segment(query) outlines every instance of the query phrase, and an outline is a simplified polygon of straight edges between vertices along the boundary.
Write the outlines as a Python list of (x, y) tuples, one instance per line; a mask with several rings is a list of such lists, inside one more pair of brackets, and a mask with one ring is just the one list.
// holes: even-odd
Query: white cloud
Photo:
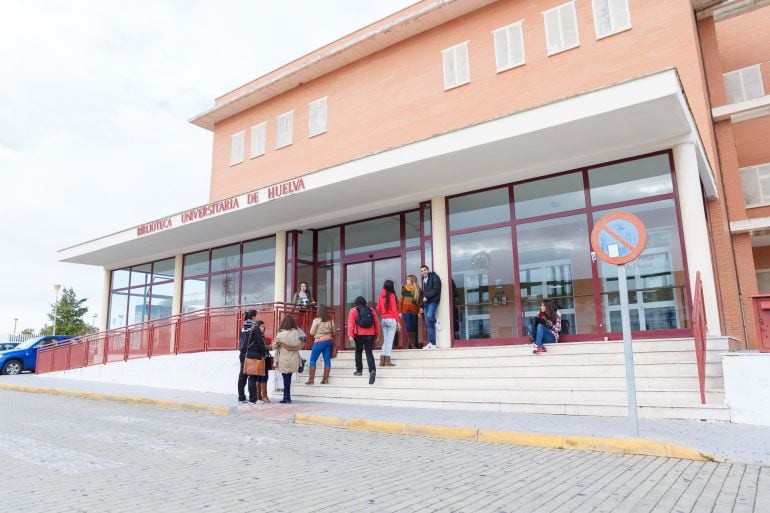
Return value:
[(54, 297), (53, 283), (74, 288), (79, 297), (88, 297), (89, 314), (102, 314), (102, 269), (56, 262), (56, 250), (200, 204), (207, 202), (210, 166), (211, 134), (186, 122), (191, 117), (211, 107), (213, 99), (316, 48), (410, 4), (411, 0), (381, 0), (372, 3), (358, 0), (208, 1), (49, 1), (3, 0), (0, 10), (0, 58), (4, 75), (0, 85), (0, 338), (13, 329), (13, 318), (18, 318), (17, 329), (42, 327)]

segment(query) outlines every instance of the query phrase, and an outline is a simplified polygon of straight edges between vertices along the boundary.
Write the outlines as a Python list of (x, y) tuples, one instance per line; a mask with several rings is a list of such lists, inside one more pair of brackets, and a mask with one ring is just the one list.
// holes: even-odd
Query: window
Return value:
[(266, 122), (263, 122), (251, 127), (251, 140), (250, 157), (254, 158), (265, 154), (266, 144), (265, 140), (266, 138)]
[(498, 73), (514, 67), (519, 66), (525, 63), (522, 21), (518, 21), (505, 27), (493, 31), (496, 61), (496, 69)]
[(231, 136), (231, 145), (230, 166), (243, 162), (245, 135), (245, 131), (241, 131)]
[(760, 68), (759, 64), (753, 66), (747, 67), (724, 74), (725, 87), (728, 105), (752, 99), (761, 97), (765, 95)]
[(108, 329), (114, 329), (171, 315), (172, 306), (175, 259), (171, 258), (112, 271), (108, 321)]
[(327, 98), (325, 97), (309, 103), (309, 137), (321, 134), (327, 132)]
[(469, 76), (468, 41), (442, 51), (443, 61), (444, 83), (444, 89), (448, 90), (467, 83), (470, 81)]
[(740, 169), (746, 207), (756, 206), (770, 204), (770, 163), (758, 165)]
[(278, 149), (292, 144), (293, 128), (293, 111), (288, 112), (278, 116), (276, 120), (276, 139), (275, 148)]
[(631, 28), (628, 0), (593, 0), (593, 7), (595, 26), (597, 39)]
[(552, 55), (579, 46), (579, 39), (575, 6), (574, 2), (570, 2), (544, 12), (543, 11), (548, 55)]

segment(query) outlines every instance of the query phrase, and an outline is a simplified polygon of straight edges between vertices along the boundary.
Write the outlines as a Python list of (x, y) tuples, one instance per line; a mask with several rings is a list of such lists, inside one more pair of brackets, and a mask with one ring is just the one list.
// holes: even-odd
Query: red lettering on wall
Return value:
[(170, 218), (163, 218), (165, 219), (156, 220), (142, 225), (137, 227), (137, 236), (143, 236), (152, 233), (170, 228), (174, 225), (173, 224)]

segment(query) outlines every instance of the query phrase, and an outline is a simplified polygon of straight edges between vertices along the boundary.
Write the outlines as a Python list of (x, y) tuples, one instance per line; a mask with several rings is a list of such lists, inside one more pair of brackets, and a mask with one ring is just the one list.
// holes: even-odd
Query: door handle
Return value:
[(597, 257), (596, 252), (592, 251), (591, 252), (591, 259), (594, 264), (597, 260)]

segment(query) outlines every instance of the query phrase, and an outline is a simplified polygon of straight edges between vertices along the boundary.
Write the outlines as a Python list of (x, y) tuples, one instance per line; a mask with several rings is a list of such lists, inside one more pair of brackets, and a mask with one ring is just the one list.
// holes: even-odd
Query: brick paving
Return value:
[(294, 408), (260, 407), (261, 415), (222, 416), (0, 390), (0, 474), (3, 511), (46, 512), (297, 512), (301, 511), (360, 512), (746, 512), (761, 513), (770, 511), (770, 467), (588, 452), (387, 435), (296, 424), (267, 419), (269, 415), (282, 420)]

